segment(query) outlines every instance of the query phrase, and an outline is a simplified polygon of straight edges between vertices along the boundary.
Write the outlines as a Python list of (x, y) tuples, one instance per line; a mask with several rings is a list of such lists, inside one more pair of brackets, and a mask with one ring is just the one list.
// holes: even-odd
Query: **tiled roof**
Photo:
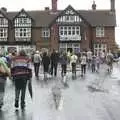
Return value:
[(97, 11), (99, 10), (93, 11), (95, 10), (87, 11), (82, 11), (80, 10), (79, 12), (83, 17), (85, 19), (92, 25), (90, 26), (97, 26), (101, 25), (106, 26), (116, 26), (116, 17), (115, 13), (108, 10), (101, 10)]
[[(116, 26), (116, 15), (109, 10), (98, 10), (100, 11), (96, 10), (77, 10), (77, 11), (90, 25), (94, 27), (95, 26), (103, 25), (104, 26)], [(35, 22), (34, 26), (37, 27), (45, 27), (49, 26), (54, 19), (58, 16), (61, 11), (59, 11), (55, 14), (50, 11), (25, 11), (32, 17)], [(6, 14), (11, 21), (19, 12), (7, 12), (7, 14)]]

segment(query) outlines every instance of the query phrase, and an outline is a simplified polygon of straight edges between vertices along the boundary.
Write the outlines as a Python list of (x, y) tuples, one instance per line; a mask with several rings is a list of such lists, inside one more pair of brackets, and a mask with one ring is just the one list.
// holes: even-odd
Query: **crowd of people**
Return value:
[[(33, 73), (31, 65), (32, 63), (34, 67), (35, 78), (39, 78), (40, 66), (44, 67), (43, 68), (43, 73), (45, 78), (46, 77), (45, 75), (49, 73), (50, 75), (55, 77), (57, 76), (58, 66), (61, 66), (61, 77), (62, 77), (66, 76), (68, 64), (70, 66), (72, 73), (74, 73), (76, 77), (76, 66), (79, 65), (81, 66), (81, 71), (80, 73), (82, 78), (86, 73), (86, 69), (88, 69), (92, 71), (93, 72), (99, 72), (100, 66), (100, 65), (105, 63), (106, 64), (109, 66), (110, 66), (110, 72), (112, 69), (113, 59), (113, 55), (110, 50), (108, 53), (103, 52), (103, 51), (96, 54), (89, 50), (86, 52), (82, 52), (78, 54), (73, 53), (75, 52), (70, 53), (69, 51), (67, 52), (63, 52), (59, 53), (58, 51), (54, 50), (53, 49), (52, 53), (46, 52), (39, 52), (37, 49), (31, 56), (27, 56), (25, 50), (20, 50), (19, 53), (15, 52), (11, 53), (8, 53), (8, 55), (0, 54), (0, 109), (2, 108), (4, 99), (5, 85), (7, 78), (9, 78), (14, 83), (15, 87), (15, 103), (14, 105), (17, 109), (19, 106), (19, 102), (22, 109), (26, 108), (25, 107), (25, 96), (27, 84), (28, 83), (29, 90), (31, 90), (31, 98), (32, 96), (32, 92), (31, 81)], [(20, 96), (21, 93), (21, 98)]]

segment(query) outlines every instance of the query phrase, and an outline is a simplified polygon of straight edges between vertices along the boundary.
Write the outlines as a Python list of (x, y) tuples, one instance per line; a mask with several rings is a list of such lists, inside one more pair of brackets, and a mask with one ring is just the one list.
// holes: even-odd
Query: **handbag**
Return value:
[(7, 67), (6, 69), (5, 66), (2, 64), (0, 64), (0, 76), (10, 76), (10, 69)]
[(5, 74), (6, 72), (6, 71), (3, 66), (4, 65), (0, 64), (0, 73), (1, 73)]

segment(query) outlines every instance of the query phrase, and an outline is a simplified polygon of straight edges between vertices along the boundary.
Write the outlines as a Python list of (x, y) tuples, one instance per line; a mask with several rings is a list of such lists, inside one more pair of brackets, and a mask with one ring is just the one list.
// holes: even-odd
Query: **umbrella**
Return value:
[(32, 99), (33, 95), (32, 87), (31, 78), (28, 83), (28, 88), (31, 99)]

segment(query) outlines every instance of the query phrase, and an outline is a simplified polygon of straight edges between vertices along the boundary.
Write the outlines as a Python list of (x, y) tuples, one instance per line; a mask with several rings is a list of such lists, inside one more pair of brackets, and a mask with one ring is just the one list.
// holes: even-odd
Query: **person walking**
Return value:
[(87, 57), (88, 69), (92, 68), (91, 67), (92, 54), (93, 53), (89, 50), (87, 53)]
[(6, 60), (1, 57), (3, 56), (0, 56), (0, 110), (1, 110), (4, 103), (4, 97), (5, 87), (7, 76), (11, 77), (9, 76), (11, 76), (9, 67), (8, 67), (6, 63), (7, 61), (8, 60), (4, 61)]
[(24, 50), (21, 50), (19, 53), (19, 55), (13, 58), (12, 63), (11, 73), (13, 78), (15, 82), (15, 107), (18, 108), (19, 106), (19, 98), (21, 92), (21, 109), (24, 109), (25, 107), (25, 99), (26, 87), (28, 80), (30, 80), (32, 76), (32, 72), (30, 66), (30, 60), (27, 56)]
[(108, 72), (112, 72), (113, 68), (113, 55), (110, 50), (109, 51), (106, 56), (106, 62), (108, 66)]
[(72, 74), (75, 74), (76, 77), (76, 64), (78, 59), (77, 55), (73, 53), (71, 57), (70, 58), (70, 63), (72, 67)]
[(94, 54), (92, 57), (91, 63), (91, 67), (93, 74), (96, 70), (96, 56)]
[(87, 58), (85, 52), (83, 52), (81, 58), (81, 76), (84, 77), (82, 76), (86, 74), (86, 68)]
[(35, 76), (38, 77), (39, 77), (38, 74), (39, 74), (39, 70), (40, 64), (42, 60), (42, 59), (40, 55), (39, 51), (36, 51), (34, 55), (33, 56), (33, 60), (34, 68)]
[(47, 54), (47, 52), (44, 52), (43, 54), (42, 61), (44, 74), (44, 79), (46, 76), (45, 77), (46, 73), (50, 72), (49, 71), (50, 59), (50, 58)]
[(67, 55), (68, 54), (64, 53), (60, 56), (60, 58), (61, 70), (62, 68), (61, 73), (62, 77), (66, 75), (67, 67), (68, 60)]
[(59, 55), (57, 51), (53, 50), (53, 52), (52, 52), (50, 57), (51, 63), (51, 75), (53, 75), (53, 70), (54, 72), (54, 76), (57, 76), (57, 68), (59, 59)]
[(101, 61), (100, 56), (98, 54), (96, 57), (96, 71), (99, 72)]

